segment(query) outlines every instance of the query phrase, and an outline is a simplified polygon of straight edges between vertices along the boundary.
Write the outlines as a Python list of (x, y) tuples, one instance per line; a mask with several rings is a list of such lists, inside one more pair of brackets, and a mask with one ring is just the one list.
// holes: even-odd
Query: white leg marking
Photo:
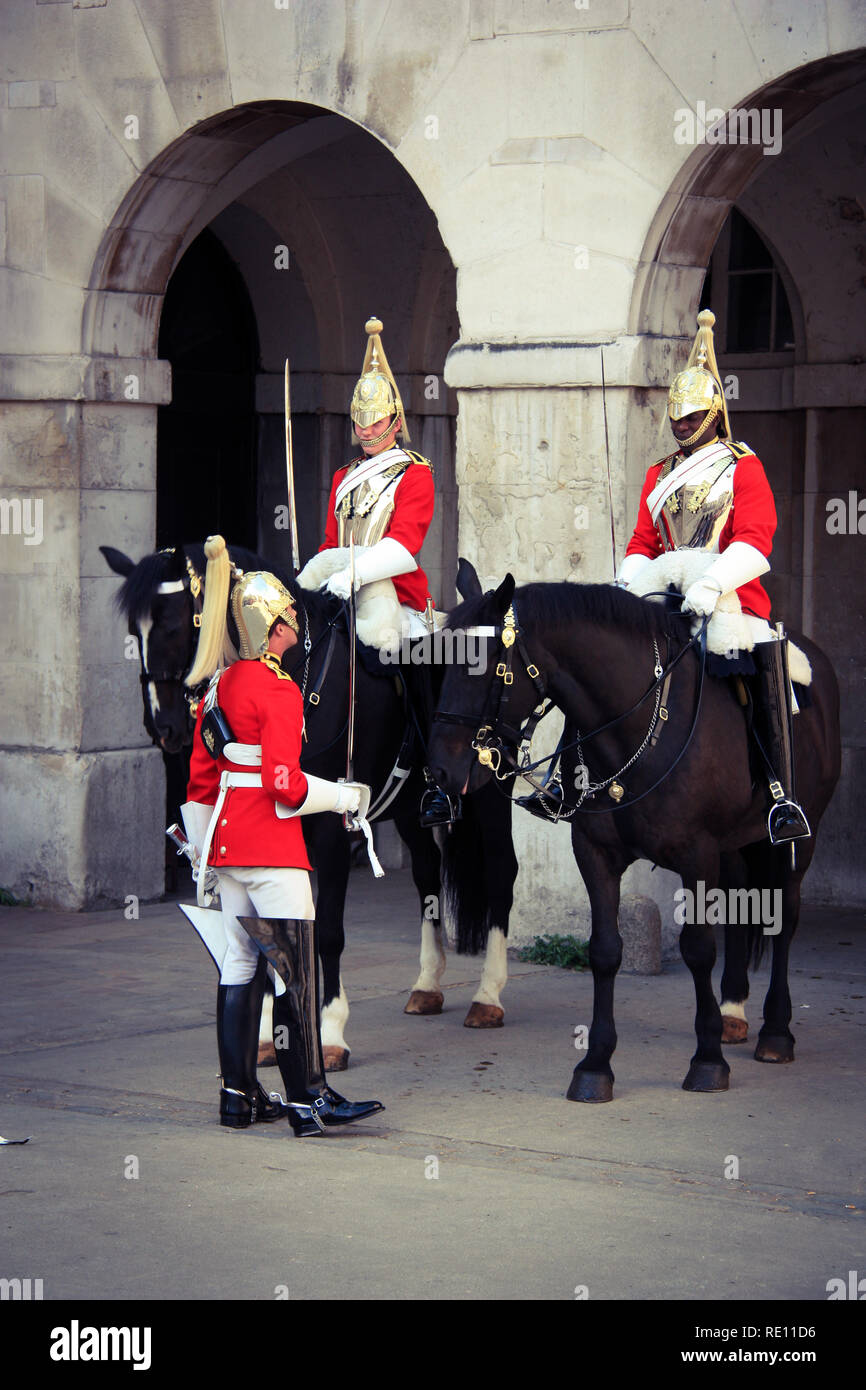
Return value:
[(420, 973), (412, 990), (433, 992), (440, 991), (440, 982), (446, 966), (446, 956), (442, 941), (442, 927), (435, 925), (433, 921), (426, 917), (422, 919), (421, 932)]
[(259, 1042), (265, 1044), (273, 1043), (273, 996), (269, 991), (264, 994), (259, 1034)]
[(489, 930), (486, 955), (479, 988), (473, 998), (475, 1002), (501, 1007), (500, 994), (507, 982), (507, 949), (506, 938), (501, 929), (493, 927)]
[(343, 1031), (349, 1017), (349, 1006), (347, 997), (341, 978), (339, 995), (321, 1009), (321, 1034), (323, 1046), (335, 1046), (350, 1051), (348, 1044), (344, 1041)]
[(746, 1016), (744, 1004), (730, 1001), (726, 1001), (721, 1004), (721, 1014), (724, 1016), (730, 1016), (746, 1021)]

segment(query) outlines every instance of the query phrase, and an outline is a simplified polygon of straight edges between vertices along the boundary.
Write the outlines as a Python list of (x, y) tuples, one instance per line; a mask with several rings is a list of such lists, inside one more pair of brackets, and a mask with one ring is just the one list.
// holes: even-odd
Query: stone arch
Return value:
[[(681, 169), (660, 205), (645, 240), (631, 302), (628, 332), (658, 336), (688, 336), (692, 331), (704, 271), (728, 211), (757, 173), (765, 154), (762, 145), (697, 145)], [(866, 80), (866, 49), (859, 49), (818, 60), (791, 71), (742, 99), (736, 107), (748, 110), (755, 107), (781, 111), (782, 129), (789, 136), (798, 134), (808, 121), (820, 120), (823, 107)]]
[[(292, 351), (293, 397), (306, 457), (316, 456), (317, 475), (304, 500), (308, 554), (320, 530), (331, 476), (350, 446), (346, 409), (363, 351), (363, 323), (371, 312), (385, 318), (388, 352), (402, 381), (415, 447), (436, 455), (440, 503), (424, 556), (436, 601), (448, 602), (456, 557), (456, 522), (453, 474), (455, 396), (444, 387), (443, 359), (457, 335), (456, 273), (427, 202), (393, 150), (362, 125), (325, 108), (298, 102), (257, 101), (222, 112), (198, 124), (166, 148), (137, 179), (107, 227), (93, 264), (82, 324), (82, 351), (93, 360), (104, 395), (118, 399), (117, 383), (132, 370), (141, 370), (143, 403), (164, 404), (170, 397), (167, 366), (157, 358), (159, 319), (166, 285), (186, 250), (205, 227), (214, 232), (236, 263), (256, 312), (261, 350), (256, 403), (260, 418), (259, 503), (272, 517), (279, 488), (282, 401), (282, 360), (288, 351), (285, 324), (290, 319), (299, 329)], [(274, 277), (273, 251), (287, 239), (296, 279)], [(424, 393), (424, 381), (433, 373), (442, 383), (436, 399)], [(268, 555), (267, 534), (259, 546)]]

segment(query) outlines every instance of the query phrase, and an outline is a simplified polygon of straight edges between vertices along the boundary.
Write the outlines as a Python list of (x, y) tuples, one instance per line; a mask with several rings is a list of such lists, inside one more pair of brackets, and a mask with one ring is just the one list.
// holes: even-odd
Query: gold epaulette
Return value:
[(671, 470), (674, 459), (678, 457), (678, 451), (656, 462), (652, 467), (662, 466), (662, 471), (659, 476), (659, 480), (665, 477)]
[(413, 450), (405, 449), (404, 452), (409, 456), (413, 463), (422, 465), (427, 467), (433, 472), (433, 465), (429, 460)]
[(287, 672), (282, 669), (279, 658), (273, 653), (269, 652), (265, 652), (258, 659), (276, 674), (278, 678), (291, 681), (292, 677)]
[(725, 441), (728, 448), (735, 458), (741, 458), (745, 456), (750, 455), (752, 451), (749, 446), (741, 442), (737, 442), (730, 440)]

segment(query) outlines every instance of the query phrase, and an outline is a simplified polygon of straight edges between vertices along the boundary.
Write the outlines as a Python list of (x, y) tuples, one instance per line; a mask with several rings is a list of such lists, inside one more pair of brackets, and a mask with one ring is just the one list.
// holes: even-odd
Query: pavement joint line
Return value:
[[(804, 1200), (801, 1188), (750, 1185), (743, 1180), (730, 1181), (650, 1164), (533, 1149), (484, 1140), (457, 1138), (421, 1131), (380, 1128), (338, 1135), (343, 1148), (387, 1158), (427, 1157), (434, 1145), (438, 1156), (472, 1167), (494, 1168), (496, 1161), (505, 1159), (528, 1174), (582, 1182), (598, 1181), (608, 1186), (626, 1187), (630, 1184), (674, 1191), (677, 1186), (692, 1187), (695, 1191), (679, 1194), (721, 1202), (744, 1199), (772, 1211), (844, 1219), (864, 1217), (866, 1209), (858, 1207), (849, 1211), (842, 1195), (816, 1192), (814, 1200)], [(215, 1102), (194, 1101), (158, 1093), (134, 1092), (75, 1083), (59, 1083), (0, 1076), (6, 1097), (39, 1107), (134, 1122), (148, 1121), (199, 1128), (202, 1119), (213, 1116)], [(70, 1103), (63, 1098), (71, 1091), (105, 1099), (104, 1105)], [(124, 1111), (109, 1107), (112, 1096), (122, 1096), (126, 1104)], [(279, 1136), (279, 1126), (254, 1127), (254, 1134), (272, 1130)], [(129, 1101), (150, 1102), (150, 1113), (140, 1106)], [(152, 1113), (154, 1102), (165, 1109), (160, 1113)], [(169, 1113), (173, 1108), (183, 1112), (180, 1116)]]

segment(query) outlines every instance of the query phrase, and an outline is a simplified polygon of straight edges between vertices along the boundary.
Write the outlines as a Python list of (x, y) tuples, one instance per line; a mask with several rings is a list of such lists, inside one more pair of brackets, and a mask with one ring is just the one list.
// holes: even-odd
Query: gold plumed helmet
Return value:
[(244, 574), (235, 584), (231, 596), (231, 609), (238, 630), (241, 659), (255, 659), (267, 651), (270, 629), (279, 618), (299, 633), (297, 618), (289, 611), (295, 601), (289, 590), (270, 572), (255, 571)]
[(197, 648), (193, 664), (185, 682), (189, 688), (210, 679), (219, 668), (232, 664), (238, 657), (228, 634), (227, 611), (232, 583), (231, 600), (232, 614), (237, 625), (241, 659), (255, 659), (267, 649), (269, 629), (279, 617), (298, 632), (297, 620), (289, 615), (289, 606), (294, 604), (294, 597), (272, 573), (260, 571), (244, 573), (233, 564), (223, 537), (216, 535), (208, 538), (205, 547), (207, 566), (205, 574), (205, 596)]
[[(731, 438), (731, 432), (725, 398), (715, 357), (712, 328), (716, 318), (710, 310), (703, 310), (698, 315), (698, 331), (685, 369), (674, 378), (669, 393), (668, 414), (671, 420), (678, 420), (695, 411), (712, 411), (712, 418), (722, 415), (724, 437)], [(698, 432), (703, 432), (710, 420), (704, 419)]]
[(400, 394), (383, 349), (380, 336), (384, 324), (377, 318), (373, 317), (364, 325), (368, 336), (361, 375), (355, 387), (351, 402), (350, 412), (354, 425), (365, 428), (387, 417), (398, 414), (401, 420), (401, 428), (398, 432), (407, 443), (410, 439)]

